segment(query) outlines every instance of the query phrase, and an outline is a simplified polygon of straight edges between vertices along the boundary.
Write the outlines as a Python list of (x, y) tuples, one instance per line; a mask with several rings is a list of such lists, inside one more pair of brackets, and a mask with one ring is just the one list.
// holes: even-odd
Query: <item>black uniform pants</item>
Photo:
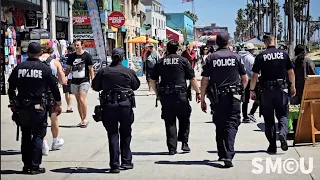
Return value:
[(288, 113), (289, 107), (288, 103), (289, 99), (288, 94), (281, 89), (279, 88), (267, 88), (262, 90), (261, 97), (261, 103), (260, 101), (261, 109), (261, 114), (263, 115), (265, 123), (265, 133), (269, 143), (270, 150), (276, 150), (277, 146), (276, 145), (276, 131), (274, 113), (275, 111), (279, 124), (279, 133), (284, 134), (282, 135), (286, 136), (288, 132)]
[[(121, 163), (125, 165), (132, 165), (132, 155), (131, 151), (130, 146), (132, 135), (131, 136), (132, 130), (131, 126), (134, 120), (134, 115), (132, 107), (132, 103), (128, 100), (125, 101), (119, 102), (113, 104), (111, 103), (107, 103), (103, 105), (103, 114), (102, 121), (104, 126), (107, 131), (108, 138), (109, 142), (110, 164), (110, 168), (119, 168), (120, 164), (119, 159), (120, 152), (121, 150)], [(120, 151), (119, 150), (119, 133), (120, 135)]]
[(235, 154), (234, 148), (235, 140), (238, 129), (239, 126), (241, 122), (240, 120), (241, 116), (240, 117), (241, 109), (241, 100), (234, 97), (233, 97), (232, 93), (227, 95), (219, 97), (219, 102), (213, 106), (214, 110), (213, 121), (216, 127), (216, 139), (218, 154), (219, 158), (223, 158), (227, 159), (232, 160)]
[[(177, 141), (184, 142), (182, 143), (187, 143), (189, 138), (190, 127), (190, 123), (191, 107), (187, 98), (187, 93), (182, 93), (178, 94), (170, 94), (161, 96), (160, 99), (162, 106), (162, 114), (161, 116), (163, 120), (164, 118), (166, 131), (167, 144), (169, 151), (175, 151), (177, 148)], [(176, 119), (180, 120), (179, 121), (179, 131), (177, 136), (177, 134)]]
[(43, 139), (46, 135), (47, 127), (47, 111), (45, 110), (35, 110), (35, 109), (31, 107), (32, 108), (27, 108), (19, 109), (19, 118), (21, 123), (22, 139), (21, 146), (22, 160), (24, 164), (24, 167), (36, 170), (38, 169), (42, 161), (42, 153)]

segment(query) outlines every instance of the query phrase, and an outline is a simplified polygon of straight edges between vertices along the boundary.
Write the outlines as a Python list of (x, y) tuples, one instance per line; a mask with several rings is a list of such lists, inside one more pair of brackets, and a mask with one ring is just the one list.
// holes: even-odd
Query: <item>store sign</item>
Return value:
[(43, 31), (45, 32), (40, 32), (40, 39), (50, 39), (50, 33), (47, 31)]
[(108, 24), (113, 27), (118, 28), (122, 27), (125, 23), (125, 17), (121, 12), (115, 11), (111, 13), (108, 17)]
[(76, 39), (82, 39), (80, 40), (85, 39), (93, 39), (93, 34), (73, 34), (73, 38)]
[(37, 27), (37, 15), (36, 11), (26, 10), (24, 14), (25, 16), (25, 24), (26, 28), (32, 28)]
[(95, 44), (94, 40), (84, 40), (83, 43), (83, 47), (86, 48), (95, 48)]
[(90, 17), (88, 16), (73, 16), (73, 21), (74, 25), (90, 25)]

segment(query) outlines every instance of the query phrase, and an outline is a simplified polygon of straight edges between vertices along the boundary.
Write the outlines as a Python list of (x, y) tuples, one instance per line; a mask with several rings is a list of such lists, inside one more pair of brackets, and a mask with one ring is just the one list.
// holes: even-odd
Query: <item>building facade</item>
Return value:
[(203, 36), (207, 36), (216, 35), (221, 32), (228, 32), (228, 27), (220, 27), (218, 26), (214, 23), (213, 23), (209, 26), (200, 26), (196, 27), (196, 31), (197, 31)]
[(178, 31), (181, 32), (184, 36), (184, 42), (190, 42), (194, 41), (194, 30), (193, 21), (191, 17), (185, 13), (166, 13), (166, 17), (167, 25), (168, 27)]
[(159, 43), (160, 43), (166, 40), (166, 16), (165, 16), (162, 4), (157, 1), (153, 0), (141, 0), (141, 3), (145, 6), (146, 16), (146, 20), (142, 23), (146, 26), (151, 28), (148, 28), (147, 33), (149, 36), (159, 41)]

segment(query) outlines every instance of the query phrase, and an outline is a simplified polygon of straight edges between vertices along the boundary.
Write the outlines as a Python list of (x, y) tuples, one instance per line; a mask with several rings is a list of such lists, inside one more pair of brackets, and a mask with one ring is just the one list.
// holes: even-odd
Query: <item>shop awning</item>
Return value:
[(179, 42), (183, 42), (184, 41), (183, 36), (184, 35), (175, 30), (168, 27), (166, 27), (166, 33), (167, 39), (168, 41), (173, 40), (175, 40)]
[(42, 9), (40, 5), (38, 5), (26, 0), (1, 0), (1, 6), (13, 7), (14, 8), (30, 10), (38, 11), (42, 11)]

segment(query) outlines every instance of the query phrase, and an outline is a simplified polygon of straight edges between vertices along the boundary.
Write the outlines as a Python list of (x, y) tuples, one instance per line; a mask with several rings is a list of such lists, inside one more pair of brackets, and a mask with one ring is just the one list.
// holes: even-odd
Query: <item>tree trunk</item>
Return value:
[(300, 31), (301, 36), (300, 34), (301, 37), (301, 44), (304, 44), (304, 32), (303, 34), (304, 30), (304, 16), (305, 12), (303, 7), (302, 10), (302, 15), (300, 27), (301, 30)]
[(308, 33), (306, 34), (307, 38), (306, 41), (309, 41), (310, 35), (310, 29), (309, 31), (310, 21), (309, 17), (310, 15), (310, 0), (309, 0), (307, 6), (307, 17), (306, 28), (305, 33)]
[(295, 31), (296, 35), (295, 33), (296, 40), (295, 38), (296, 41), (296, 44), (298, 44), (298, 22), (296, 22), (296, 27), (295, 25), (296, 33)]
[(288, 25), (289, 41), (289, 53), (290, 57), (293, 57), (294, 55), (294, 29), (293, 25), (294, 21), (294, 17), (293, 13), (294, 7), (293, 0), (289, 0), (288, 2), (289, 4), (289, 8)]

